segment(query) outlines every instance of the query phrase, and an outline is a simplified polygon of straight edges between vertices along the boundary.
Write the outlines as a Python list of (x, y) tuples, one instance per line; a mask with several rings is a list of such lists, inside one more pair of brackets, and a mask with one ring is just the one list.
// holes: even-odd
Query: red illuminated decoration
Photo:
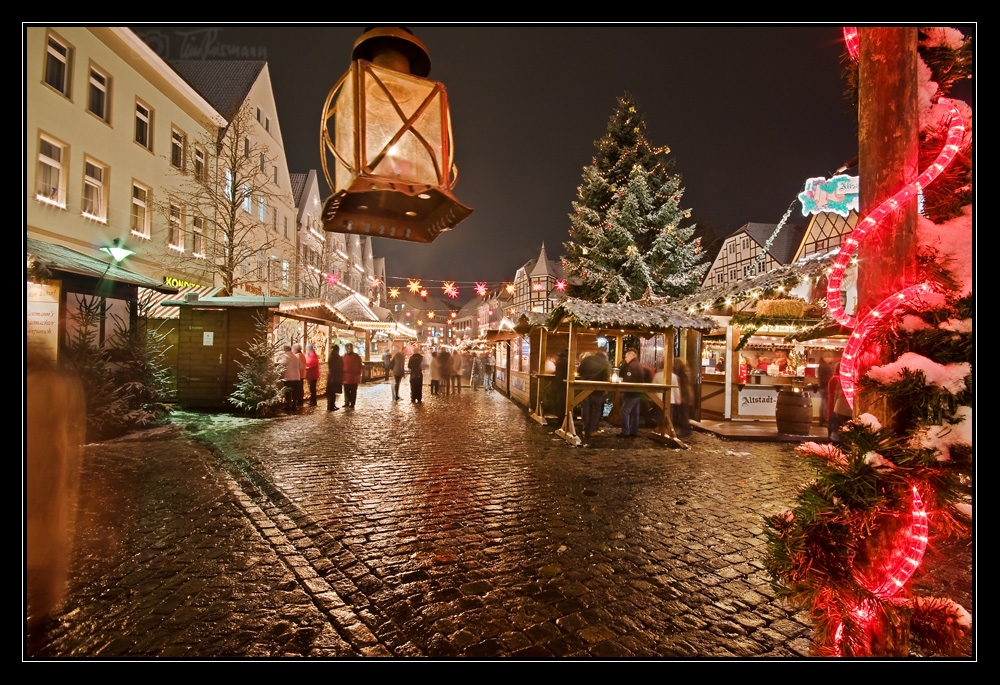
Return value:
[(459, 295), (459, 291), (454, 282), (444, 282), (442, 286), (442, 290), (444, 294), (452, 298), (457, 298)]
[(371, 286), (375, 288), (376, 288), (380, 287), (382, 283), (380, 279), (375, 277), (374, 277), (372, 278), (371, 279)]
[[(879, 205), (863, 219), (846, 239), (835, 260), (828, 280), (827, 303), (830, 314), (839, 324), (855, 329), (845, 349), (840, 371), (841, 383), (845, 397), (853, 409), (855, 388), (859, 370), (857, 366), (858, 357), (862, 352), (864, 340), (880, 321), (909, 297), (929, 292), (930, 285), (912, 286), (883, 300), (876, 308), (867, 314), (859, 325), (857, 319), (844, 311), (841, 295), (841, 286), (845, 272), (861, 241), (866, 239), (884, 220), (909, 201), (938, 177), (943, 170), (952, 162), (959, 151), (965, 132), (965, 127), (957, 107), (944, 97), (937, 101), (948, 106), (948, 133), (944, 146), (934, 162), (916, 179)], [(844, 27), (844, 39), (852, 59), (858, 59), (858, 34), (855, 27)]]
[(556, 290), (561, 291), (565, 291), (567, 284), (565, 280), (560, 279), (555, 282), (555, 286)]
[(419, 293), (420, 297), (426, 299), (428, 295), (428, 291), (425, 289), (421, 289)]
[[(927, 547), (929, 530), (927, 513), (917, 487), (913, 485), (909, 526), (900, 531), (887, 558), (865, 578), (858, 579), (873, 595), (883, 600), (890, 600), (902, 590), (922, 562)], [(849, 608), (853, 619), (867, 629), (877, 616), (869, 606), (864, 603)], [(834, 631), (834, 645), (837, 650), (842, 650), (843, 623), (839, 623)]]
[(488, 294), (488, 288), (486, 283), (480, 282), (476, 282), (474, 289), (477, 295), (484, 297)]
[(852, 409), (854, 408), (855, 391), (858, 374), (858, 362), (863, 350), (864, 341), (890, 314), (905, 303), (911, 303), (932, 291), (932, 286), (926, 282), (918, 285), (908, 287), (884, 300), (867, 314), (856, 327), (845, 346), (841, 359), (840, 380), (844, 395)]
[(334, 273), (327, 273), (326, 276), (326, 280), (329, 284), (333, 285), (337, 285), (339, 281), (339, 275)]
[(545, 288), (544, 284), (541, 282), (537, 282), (533, 284), (533, 290), (539, 292), (543, 291)]
[(844, 311), (841, 299), (841, 287), (844, 274), (860, 242), (866, 238), (882, 221), (915, 196), (935, 179), (954, 158), (958, 152), (965, 132), (965, 128), (957, 108), (948, 100), (942, 98), (938, 100), (949, 107), (948, 132), (946, 143), (934, 163), (915, 180), (877, 207), (859, 223), (845, 241), (833, 263), (833, 268), (828, 281), (827, 302), (830, 313), (838, 323), (853, 328), (857, 319)]
[(421, 290), (421, 284), (420, 280), (410, 279), (407, 286), (410, 293), (419, 293)]

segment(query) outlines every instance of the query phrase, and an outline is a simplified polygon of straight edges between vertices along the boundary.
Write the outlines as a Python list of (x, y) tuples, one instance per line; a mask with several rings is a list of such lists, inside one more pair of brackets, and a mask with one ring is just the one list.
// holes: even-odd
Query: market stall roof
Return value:
[(557, 305), (549, 316), (545, 326), (551, 330), (567, 319), (589, 327), (612, 328), (638, 328), (656, 330), (679, 328), (710, 330), (715, 327), (715, 323), (711, 317), (692, 313), (668, 298), (658, 298), (654, 297), (623, 303), (599, 303), (569, 298)]
[(190, 285), (177, 288), (177, 294), (160, 292), (144, 287), (139, 287), (138, 298), (140, 304), (144, 309), (144, 317), (151, 319), (178, 319), (180, 310), (178, 306), (166, 306), (162, 303), (168, 299), (182, 299), (187, 295), (192, 294), (196, 295), (201, 299), (214, 296), (223, 291), (223, 287), (209, 286), (200, 286)]
[(135, 285), (166, 293), (177, 293), (177, 288), (130, 271), (117, 265), (76, 251), (66, 247), (31, 238), (26, 238), (25, 249), (27, 255), (49, 270), (70, 273), (111, 281)]
[(825, 273), (830, 267), (833, 259), (839, 251), (839, 247), (831, 251), (814, 254), (803, 258), (789, 265), (779, 267), (749, 279), (700, 288), (695, 293), (672, 301), (673, 306), (682, 308), (689, 312), (700, 311), (710, 308), (716, 303), (727, 298), (736, 297), (755, 290), (778, 286), (791, 277), (810, 277)]
[(275, 310), (282, 315), (291, 318), (326, 325), (331, 325), (343, 328), (352, 326), (351, 320), (325, 300), (316, 298), (276, 297), (248, 295), (239, 295), (235, 296), (209, 297), (193, 300), (164, 300), (161, 304), (165, 306), (190, 306), (206, 308), (249, 308), (262, 307)]

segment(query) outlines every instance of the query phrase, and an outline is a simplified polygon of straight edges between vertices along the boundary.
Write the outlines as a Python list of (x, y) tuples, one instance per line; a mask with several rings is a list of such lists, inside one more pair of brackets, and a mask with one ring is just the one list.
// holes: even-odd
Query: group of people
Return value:
[(460, 393), (464, 379), (468, 376), (472, 390), (481, 387), (488, 390), (493, 389), (496, 362), (492, 353), (464, 353), (460, 351), (450, 352), (445, 349), (432, 352), (429, 365), (431, 395), (440, 394), (443, 387), (445, 394)]
[[(677, 437), (687, 437), (691, 434), (690, 409), (693, 402), (691, 378), (686, 364), (680, 359), (674, 359), (670, 383), (672, 387), (671, 391), (670, 416)], [(630, 348), (625, 351), (623, 360), (617, 372), (622, 383), (665, 383), (662, 368), (656, 372), (640, 363), (638, 349)], [(646, 394), (640, 391), (625, 391), (620, 412), (620, 438), (637, 437), (641, 415)], [(606, 392), (594, 391), (584, 399), (581, 405), (584, 438), (588, 439), (599, 432), (603, 415)], [(612, 366), (603, 349), (582, 358), (577, 371), (577, 378), (581, 380), (607, 382), (611, 379)], [(556, 359), (554, 371), (556, 379), (566, 378), (568, 373), (568, 357), (564, 351)], [(553, 385), (557, 388), (557, 401), (562, 400), (560, 407), (565, 407), (566, 384), (557, 382)], [(647, 409), (653, 422), (657, 420), (652, 414), (655, 406), (647, 402)]]
[(304, 386), (307, 381), (310, 389), (309, 404), (316, 406), (316, 385), (320, 376), (318, 356), (312, 343), (306, 344), (306, 352), (303, 353), (301, 344), (296, 343), (292, 346), (286, 344), (283, 348), (283, 357), (284, 369), (283, 382), (286, 389), (285, 396), (285, 406), (289, 409), (297, 409), (304, 404)]

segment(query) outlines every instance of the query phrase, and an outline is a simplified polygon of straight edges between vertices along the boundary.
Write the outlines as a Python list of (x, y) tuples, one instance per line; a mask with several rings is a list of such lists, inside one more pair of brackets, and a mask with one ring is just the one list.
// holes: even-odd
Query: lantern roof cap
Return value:
[(425, 78), (430, 74), (431, 65), (428, 51), (421, 41), (414, 36), (410, 30), (404, 27), (366, 27), (365, 31), (355, 42), (352, 54), (352, 60), (364, 59), (371, 62), (379, 52), (387, 49), (396, 51), (404, 55), (408, 59), (411, 74)]

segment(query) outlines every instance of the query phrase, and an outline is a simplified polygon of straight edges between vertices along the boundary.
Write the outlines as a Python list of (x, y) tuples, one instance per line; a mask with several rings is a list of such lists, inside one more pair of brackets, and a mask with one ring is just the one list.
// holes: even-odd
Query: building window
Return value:
[(99, 71), (95, 67), (90, 67), (88, 98), (88, 111), (95, 115), (100, 119), (106, 122), (110, 122), (110, 78), (105, 74)]
[(261, 223), (265, 223), (267, 218), (266, 213), (266, 199), (262, 194), (258, 199), (258, 219)]
[(231, 201), (233, 200), (234, 191), (233, 182), (233, 177), (232, 170), (226, 167), (225, 172), (225, 186), (224, 190), (226, 198)]
[(266, 158), (263, 152), (260, 155), (260, 170), (262, 173), (266, 172)]
[(265, 116), (264, 121), (264, 123), (265, 131), (270, 133), (270, 122), (269, 118)]
[(273, 181), (276, 186), (279, 182), (279, 178), (278, 167), (275, 165), (273, 169)]
[(197, 216), (192, 219), (192, 255), (198, 258), (205, 258), (205, 242), (204, 229), (205, 221), (204, 217)]
[(65, 188), (66, 176), (64, 169), (65, 150), (63, 145), (43, 136), (39, 140), (39, 151), (36, 186), (36, 199), (65, 207)]
[(170, 248), (184, 252), (183, 214), (180, 206), (171, 203), (169, 207), (168, 236), (168, 244)]
[(244, 183), (243, 190), (243, 199), (242, 203), (243, 209), (248, 214), (252, 213), (253, 209), (253, 201), (249, 186)]
[(44, 80), (47, 84), (67, 98), (71, 95), (70, 87), (71, 79), (72, 56), (73, 52), (71, 47), (50, 34), (47, 41), (47, 45)]
[(82, 212), (87, 217), (101, 221), (106, 221), (107, 215), (106, 191), (107, 171), (105, 167), (94, 161), (87, 159), (85, 161)]
[(185, 134), (177, 129), (172, 129), (171, 138), (171, 155), (170, 159), (171, 165), (178, 169), (183, 171), (185, 164), (185, 160), (186, 138)]
[(248, 137), (244, 139), (244, 155), (245, 157), (249, 157), (250, 153), (250, 142)]
[(133, 183), (131, 214), (131, 233), (148, 239), (150, 235), (150, 189), (137, 183)]
[(137, 100), (135, 110), (135, 142), (152, 152), (152, 110)]
[(202, 183), (207, 182), (207, 167), (205, 150), (199, 147), (196, 147), (194, 153), (194, 172), (195, 180)]
[(272, 229), (276, 234), (277, 230), (278, 218), (278, 213), (276, 207), (272, 213)]
[(289, 237), (288, 224), (288, 218), (286, 215), (283, 219), (283, 223), (284, 235), (287, 239)]

